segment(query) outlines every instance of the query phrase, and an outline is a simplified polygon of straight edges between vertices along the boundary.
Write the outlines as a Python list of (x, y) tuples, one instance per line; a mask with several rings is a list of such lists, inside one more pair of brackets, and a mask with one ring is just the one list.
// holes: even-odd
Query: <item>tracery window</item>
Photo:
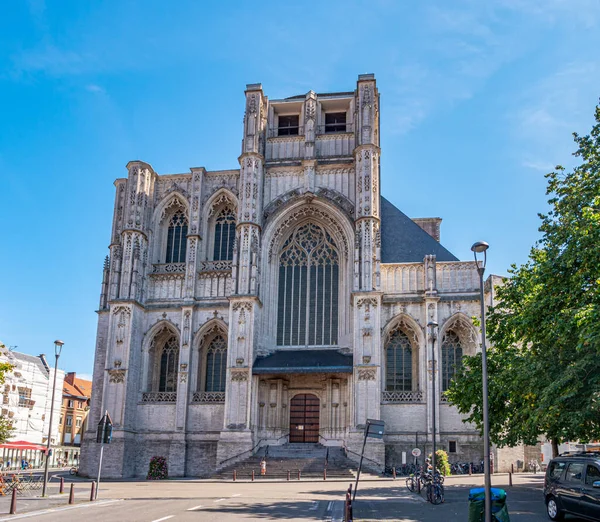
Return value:
[(224, 260), (229, 261), (233, 259), (233, 249), (236, 224), (234, 212), (231, 208), (226, 207), (222, 209), (216, 218), (215, 223), (214, 245), (213, 256), (213, 261)]
[(156, 391), (163, 392), (172, 392), (176, 391), (177, 385), (177, 367), (179, 356), (179, 343), (176, 336), (172, 336), (167, 339), (159, 353), (158, 384)]
[(338, 327), (338, 307), (339, 259), (336, 244), (328, 233), (320, 226), (313, 223), (308, 223), (295, 230), (282, 247), (279, 262), (277, 338), (277, 344), (281, 346), (322, 345), (337, 345)]
[(225, 392), (225, 384), (227, 361), (227, 342), (223, 336), (217, 335), (211, 342), (208, 347), (206, 357), (206, 367), (204, 391), (209, 392)]
[(459, 337), (454, 331), (449, 331), (444, 336), (441, 346), (441, 364), (442, 391), (447, 391), (456, 373), (462, 366), (463, 348)]
[(187, 233), (188, 227), (188, 221), (185, 214), (181, 209), (172, 215), (169, 224), (167, 234), (166, 257), (166, 263), (183, 263), (186, 259)]
[(400, 330), (396, 330), (391, 334), (386, 347), (386, 391), (411, 391), (413, 384), (412, 378), (413, 368), (412, 358), (413, 352), (411, 343), (406, 333)]

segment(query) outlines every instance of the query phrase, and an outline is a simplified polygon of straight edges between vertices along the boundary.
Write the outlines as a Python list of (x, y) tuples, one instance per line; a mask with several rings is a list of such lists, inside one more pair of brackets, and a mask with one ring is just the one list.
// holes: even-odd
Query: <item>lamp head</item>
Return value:
[(435, 321), (432, 321), (428, 322), (427, 326), (431, 328), (436, 328), (438, 327), (438, 323)]
[(55, 354), (57, 357), (60, 356), (62, 348), (64, 344), (64, 342), (60, 340), (56, 340), (55, 342), (54, 340), (55, 348)]
[(472, 245), (471, 250), (475, 253), (485, 253), (489, 247), (488, 243), (484, 241), (478, 241)]

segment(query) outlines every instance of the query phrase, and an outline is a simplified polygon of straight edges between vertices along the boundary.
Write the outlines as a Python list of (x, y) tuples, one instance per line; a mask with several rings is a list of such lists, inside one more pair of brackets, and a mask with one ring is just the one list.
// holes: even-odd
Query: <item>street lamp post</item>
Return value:
[(432, 351), (431, 355), (432, 375), (432, 418), (433, 416), (432, 425), (433, 436), (432, 453), (432, 476), (435, 476), (436, 468), (436, 404), (437, 400), (436, 387), (436, 375), (435, 350), (436, 330), (438, 326), (438, 323), (434, 321), (430, 321), (427, 325), (430, 329), (430, 334)]
[(48, 479), (48, 472), (50, 455), (51, 439), (53, 415), (53, 410), (55, 398), (57, 369), (58, 365), (58, 360), (60, 356), (64, 342), (60, 340), (56, 340), (54, 343), (55, 347), (55, 364), (53, 385), (51, 402), (49, 423), (47, 444), (45, 465), (43, 485), (42, 493), (42, 497), (46, 496), (46, 492)]
[[(489, 419), (488, 390), (487, 355), (486, 346), (485, 311), (483, 274), (484, 275), (487, 258), (486, 252), (489, 247), (488, 243), (484, 241), (478, 241), (472, 245), (471, 250), (473, 251), (479, 277), (480, 294), (481, 316), (482, 371), (483, 395), (484, 461), (485, 508), (485, 522), (492, 522), (490, 458)], [(478, 253), (483, 253), (483, 260), (481, 264), (478, 259)]]

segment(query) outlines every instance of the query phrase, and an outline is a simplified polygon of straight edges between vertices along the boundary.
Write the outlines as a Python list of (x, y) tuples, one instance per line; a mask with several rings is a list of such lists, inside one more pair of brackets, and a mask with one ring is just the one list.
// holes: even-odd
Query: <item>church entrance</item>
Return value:
[(291, 399), (290, 410), (290, 422), (289, 443), (318, 443), (319, 439), (319, 428), (320, 402), (318, 397), (312, 394), (298, 394)]

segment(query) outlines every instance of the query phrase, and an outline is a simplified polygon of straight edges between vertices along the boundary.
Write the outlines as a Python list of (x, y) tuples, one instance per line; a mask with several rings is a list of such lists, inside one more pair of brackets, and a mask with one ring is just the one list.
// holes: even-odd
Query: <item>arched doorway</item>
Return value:
[(312, 394), (298, 394), (291, 399), (290, 410), (290, 428), (289, 443), (317, 443), (319, 439), (319, 426), (320, 402), (318, 397)]

